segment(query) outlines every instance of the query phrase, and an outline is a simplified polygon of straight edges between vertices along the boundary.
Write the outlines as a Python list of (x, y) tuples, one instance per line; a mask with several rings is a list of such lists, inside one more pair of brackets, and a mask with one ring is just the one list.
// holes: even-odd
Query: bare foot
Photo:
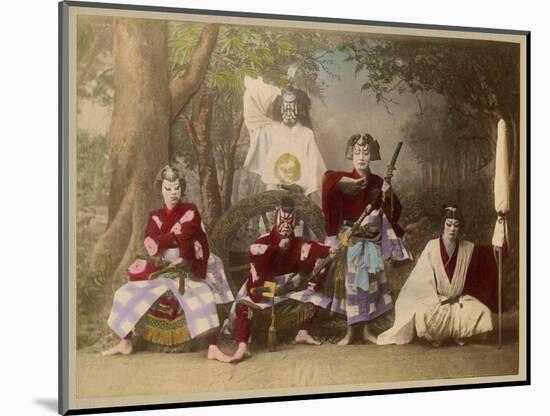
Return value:
[(216, 360), (222, 362), (227, 363), (231, 362), (231, 357), (225, 354), (219, 349), (217, 345), (211, 344), (213, 345), (209, 345), (207, 356), (207, 359), (212, 360)]
[(125, 339), (121, 339), (119, 343), (113, 347), (102, 352), (101, 353), (103, 356), (107, 356), (119, 354), (126, 355), (131, 354), (133, 350), (132, 345), (132, 341), (130, 340)]
[(434, 341), (431, 343), (433, 347), (437, 348), (441, 346), (441, 341)]
[(365, 323), (363, 330), (363, 340), (376, 344), (377, 340), (377, 336), (373, 334), (370, 330), (367, 323), (366, 325)]
[(348, 326), (347, 329), (345, 336), (337, 343), (337, 345), (342, 346), (350, 345), (352, 342), (353, 335), (353, 331), (351, 326)]
[(466, 344), (465, 341), (459, 338), (455, 338), (457, 339), (454, 339), (454, 343), (459, 346), (464, 346)]
[(230, 361), (231, 363), (235, 363), (241, 361), (250, 357), (251, 355), (250, 350), (249, 352), (247, 343), (241, 342), (240, 342), (236, 351), (232, 357), (230, 357)]
[(294, 340), (294, 344), (298, 344), (317, 345), (321, 345), (321, 342), (320, 342), (316, 340), (305, 330), (299, 330)]

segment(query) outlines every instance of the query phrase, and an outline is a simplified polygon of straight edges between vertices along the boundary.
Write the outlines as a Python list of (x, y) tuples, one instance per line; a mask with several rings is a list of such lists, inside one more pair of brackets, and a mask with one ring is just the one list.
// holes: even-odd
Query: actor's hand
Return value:
[(382, 186), (382, 191), (383, 193), (387, 193), (387, 192), (391, 191), (392, 187), (390, 183), (386, 181), (385, 180)]
[(183, 258), (181, 257), (179, 257), (171, 263), (170, 262), (170, 266), (174, 267), (182, 263), (183, 262)]
[(147, 236), (144, 241), (144, 245), (148, 254), (152, 256), (156, 255), (158, 251), (158, 245), (151, 237)]
[(357, 179), (353, 179), (349, 182), (348, 182), (344, 188), (344, 192), (350, 194), (354, 194), (364, 189), (366, 189), (367, 185), (367, 178), (363, 177)]
[(339, 250), (335, 247), (331, 247), (329, 250), (329, 257), (333, 258), (337, 255)]

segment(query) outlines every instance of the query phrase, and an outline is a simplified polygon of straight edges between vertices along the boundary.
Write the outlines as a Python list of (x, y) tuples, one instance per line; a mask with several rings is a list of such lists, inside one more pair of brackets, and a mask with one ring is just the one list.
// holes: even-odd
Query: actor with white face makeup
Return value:
[(368, 342), (376, 342), (376, 338), (368, 325), (393, 309), (393, 304), (384, 269), (384, 259), (405, 260), (410, 256), (400, 237), (404, 234), (397, 223), (401, 212), (401, 205), (396, 195), (386, 198), (386, 202), (382, 208), (382, 193), (392, 193), (390, 184), (370, 171), (370, 160), (380, 160), (379, 143), (368, 134), (356, 134), (349, 138), (346, 151), (346, 158), (353, 160), (354, 169), (350, 172), (326, 171), (323, 183), (323, 208), (327, 238), (325, 243), (335, 247), (338, 243), (338, 233), (349, 232), (351, 224), (358, 220), (366, 209), (373, 211), (364, 219), (356, 234), (352, 235), (343, 258), (344, 264), (336, 268), (336, 272), (344, 275), (340, 280), (345, 287), (345, 295), (340, 296), (336, 295), (344, 290), (335, 290), (335, 296), (331, 307), (332, 311), (346, 316), (348, 325), (346, 336), (337, 344), (346, 345), (353, 343), (355, 328), (361, 329), (361, 337)]
[(439, 238), (429, 241), (415, 267), (401, 290), (396, 303), (396, 316), (394, 326), (378, 336), (378, 344), (402, 344), (411, 342), (415, 335), (428, 340), (436, 347), (446, 340), (451, 340), (460, 345), (464, 345), (464, 339), (491, 331), (493, 327), (490, 308), (496, 307), (495, 293), (497, 269), (491, 246), (476, 246), (472, 243), (461, 238), (461, 231), (464, 226), (464, 218), (459, 208), (455, 206), (445, 206), (443, 216), (443, 233)]
[[(207, 238), (197, 207), (193, 204), (181, 201), (186, 184), (176, 168), (166, 166), (157, 175), (157, 184), (160, 188), (164, 202), (163, 207), (150, 212), (144, 239), (144, 245), (148, 255), (137, 259), (128, 269), (129, 282), (116, 291), (114, 297), (112, 310), (108, 320), (109, 325), (121, 339), (117, 345), (103, 352), (103, 355), (128, 354), (132, 352), (132, 335), (134, 327), (145, 313), (153, 314), (160, 322), (184, 316), (187, 326), (181, 329), (182, 334), (167, 334), (172, 338), (209, 336), (208, 358), (229, 363), (229, 358), (217, 346), (216, 334), (219, 326), (216, 304), (227, 303), (234, 300), (226, 280), (221, 260), (210, 253)], [(157, 302), (165, 302), (165, 308), (156, 308)], [(157, 339), (163, 334), (156, 334)]]

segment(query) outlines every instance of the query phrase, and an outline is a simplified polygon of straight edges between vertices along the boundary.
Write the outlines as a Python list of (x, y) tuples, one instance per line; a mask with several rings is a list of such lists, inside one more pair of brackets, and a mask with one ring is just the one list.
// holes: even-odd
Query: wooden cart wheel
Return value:
[(310, 232), (309, 238), (322, 243), (326, 236), (324, 228), (324, 217), (321, 209), (303, 194), (281, 190), (274, 190), (260, 193), (241, 200), (227, 211), (216, 223), (209, 234), (209, 241), (213, 251), (223, 260), (225, 270), (232, 291), (235, 295), (249, 275), (249, 247), (262, 234), (271, 230), (274, 225), (272, 212), (279, 206), (282, 197), (288, 197), (294, 200), (298, 220), (303, 220)]

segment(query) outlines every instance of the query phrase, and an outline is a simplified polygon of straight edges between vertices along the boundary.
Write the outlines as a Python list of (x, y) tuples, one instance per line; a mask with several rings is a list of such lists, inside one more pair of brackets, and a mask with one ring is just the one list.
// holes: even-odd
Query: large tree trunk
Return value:
[(217, 169), (212, 150), (212, 146), (210, 138), (212, 121), (213, 105), (213, 98), (212, 94), (205, 92), (200, 99), (196, 125), (196, 145), (200, 182), (201, 199), (203, 210), (202, 216), (208, 230), (221, 215), (223, 211), (217, 175)]
[(108, 227), (94, 248), (91, 264), (93, 270), (102, 269), (109, 277), (113, 272), (122, 277), (133, 256), (141, 251), (142, 242), (147, 212), (158, 203), (158, 195), (153, 189), (155, 176), (161, 166), (167, 162), (168, 150), (170, 102), (166, 66), (166, 21), (115, 18), (113, 31), (114, 85), (115, 92), (112, 119), (108, 135), (110, 146), (110, 159), (112, 174), (109, 196), (108, 217)]
[(99, 273), (106, 279), (114, 276), (113, 285), (120, 279), (125, 279), (127, 267), (135, 255), (143, 252), (142, 244), (148, 211), (162, 203), (159, 192), (154, 189), (155, 176), (162, 166), (168, 163), (169, 132), (171, 120), (187, 103), (203, 82), (211, 53), (215, 45), (219, 28), (215, 25), (205, 25), (188, 69), (169, 86), (167, 67), (167, 30), (165, 21), (144, 19), (115, 18), (113, 25), (114, 87), (114, 106), (108, 137), (110, 144), (110, 159), (112, 172), (108, 208), (108, 227), (95, 245), (90, 261), (89, 274), (93, 277)]

